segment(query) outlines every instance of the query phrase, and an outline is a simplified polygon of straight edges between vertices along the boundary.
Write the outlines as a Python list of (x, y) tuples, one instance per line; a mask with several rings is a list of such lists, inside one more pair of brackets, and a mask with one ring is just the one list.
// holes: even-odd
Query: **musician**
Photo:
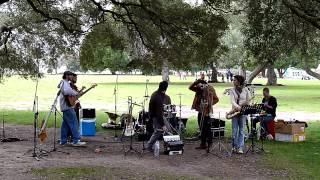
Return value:
[(211, 148), (213, 135), (211, 129), (210, 115), (213, 111), (212, 106), (218, 103), (219, 99), (216, 94), (215, 90), (212, 86), (207, 84), (204, 80), (204, 76), (203, 73), (201, 79), (196, 81), (189, 86), (189, 90), (196, 92), (195, 96), (193, 101), (192, 108), (198, 111), (198, 123), (200, 131), (201, 143), (199, 147), (196, 147), (196, 149), (207, 149)]
[[(81, 89), (78, 89), (77, 85), (76, 87), (77, 79), (77, 74), (73, 73), (72, 78), (70, 81), (70, 84), (71, 88), (77, 92), (78, 92), (78, 94), (82, 93), (83, 89), (85, 89), (84, 85)], [(79, 123), (79, 110), (81, 109), (81, 105), (79, 101), (75, 106), (74, 109), (76, 113), (76, 116)]]
[(147, 144), (147, 150), (152, 151), (152, 148), (155, 142), (160, 139), (163, 134), (163, 133), (167, 131), (167, 127), (165, 126), (164, 119), (163, 105), (166, 104), (171, 104), (171, 100), (169, 96), (165, 94), (168, 87), (168, 83), (167, 81), (163, 81), (161, 82), (160, 82), (158, 90), (154, 92), (151, 96), (149, 104), (149, 115), (153, 122), (153, 125), (154, 131), (150, 139)]
[(78, 130), (78, 123), (76, 115), (74, 108), (67, 105), (66, 96), (75, 96), (79, 93), (72, 89), (68, 81), (72, 81), (73, 77), (73, 73), (69, 71), (65, 71), (62, 78), (63, 78), (58, 87), (58, 89), (59, 87), (61, 92), (59, 96), (60, 106), (60, 108), (63, 114), (63, 118), (61, 128), (61, 139), (60, 144), (64, 146), (67, 142), (67, 140), (69, 132), (71, 132), (72, 136), (72, 141), (71, 145), (76, 146), (83, 146), (87, 143), (80, 141), (80, 138)]
[(275, 119), (276, 116), (277, 100), (275, 97), (270, 95), (270, 91), (269, 88), (264, 88), (263, 91), (263, 97), (262, 103), (264, 106), (265, 115), (263, 115), (259, 118), (255, 118), (253, 121), (254, 135), (256, 132), (256, 124), (261, 121), (261, 125), (265, 131), (263, 132), (262, 136), (265, 137), (272, 139), (274, 138), (270, 133), (269, 135), (268, 124), (269, 122)]
[[(234, 87), (230, 90), (230, 95), (232, 107), (233, 111), (234, 110), (240, 111), (243, 106), (248, 105), (250, 104), (251, 96), (250, 92), (249, 91), (245, 86), (244, 88), (244, 82), (245, 80), (243, 76), (237, 75), (233, 77), (233, 83)], [(232, 151), (241, 154), (243, 154), (244, 142), (244, 128), (247, 116), (243, 115), (239, 115), (232, 118), (232, 138), (233, 142), (232, 147)]]
[[(200, 79), (199, 79), (194, 82), (189, 86), (189, 90), (193, 91), (195, 92), (195, 96), (192, 105), (192, 109), (196, 110), (196, 111), (200, 112), (200, 105), (202, 94), (203, 91), (199, 87), (203, 86), (208, 84), (206, 80), (205, 82), (205, 77), (204, 73), (201, 73), (200, 75)], [(198, 126), (200, 130), (200, 126), (201, 116), (200, 118), (198, 113)]]

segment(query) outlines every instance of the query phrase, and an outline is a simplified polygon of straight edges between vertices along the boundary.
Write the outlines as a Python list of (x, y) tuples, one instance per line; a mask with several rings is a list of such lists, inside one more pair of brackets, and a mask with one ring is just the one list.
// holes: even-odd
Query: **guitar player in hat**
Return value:
[(86, 144), (85, 142), (81, 142), (80, 140), (80, 136), (78, 130), (78, 122), (75, 111), (73, 106), (69, 106), (67, 102), (67, 96), (77, 96), (78, 92), (72, 89), (68, 81), (72, 81), (74, 73), (73, 73), (69, 71), (65, 71), (63, 75), (62, 79), (58, 87), (59, 88), (61, 92), (59, 96), (60, 109), (63, 114), (63, 118), (61, 128), (61, 139), (60, 144), (64, 146), (67, 142), (68, 135), (71, 134), (68, 132), (71, 132), (72, 136), (72, 141), (71, 145), (74, 146), (85, 146)]

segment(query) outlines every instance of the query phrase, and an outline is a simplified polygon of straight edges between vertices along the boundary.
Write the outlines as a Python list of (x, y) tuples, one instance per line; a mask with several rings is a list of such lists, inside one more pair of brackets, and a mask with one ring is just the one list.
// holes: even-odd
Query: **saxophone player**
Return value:
[[(237, 75), (233, 77), (233, 83), (234, 87), (230, 90), (230, 96), (232, 108), (232, 110), (239, 111), (241, 110), (242, 106), (251, 104), (250, 103), (251, 95), (248, 89), (244, 86), (244, 82), (245, 80), (243, 76)], [(241, 154), (243, 154), (244, 142), (244, 128), (247, 116), (243, 115), (238, 115), (233, 117), (232, 118), (232, 151)]]

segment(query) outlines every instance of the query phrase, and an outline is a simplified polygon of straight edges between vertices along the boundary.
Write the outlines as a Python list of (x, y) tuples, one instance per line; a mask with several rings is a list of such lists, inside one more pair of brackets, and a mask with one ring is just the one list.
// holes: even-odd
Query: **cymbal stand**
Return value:
[[(228, 157), (231, 157), (232, 156), (230, 150), (229, 152), (225, 145), (221, 142), (221, 120), (220, 122), (221, 118), (220, 113), (219, 111), (218, 127), (218, 142), (210, 149), (209, 150), (208, 154), (209, 153), (210, 153), (216, 149), (217, 147), (220, 152), (224, 151), (226, 152)], [(215, 132), (214, 130), (213, 133)]]
[[(137, 150), (133, 148), (133, 129), (131, 132), (130, 139), (130, 143), (128, 151), (127, 149), (126, 151), (124, 147), (124, 152), (125, 150), (124, 154), (125, 156), (129, 153), (131, 152), (136, 153), (137, 153), (141, 156), (142, 156), (142, 152), (140, 152)], [(128, 105), (130, 118), (134, 118), (132, 117), (132, 113), (133, 105), (132, 98), (130, 95), (128, 98)], [(127, 128), (127, 123), (125, 123), (126, 128), (125, 129)], [(131, 123), (133, 120), (134, 119), (131, 119)]]
[[(146, 125), (145, 124), (145, 111), (146, 101), (147, 101), (149, 97), (148, 92), (148, 85), (149, 81), (147, 78), (145, 86), (145, 92), (143, 101), (142, 106), (142, 113), (141, 118), (142, 116), (142, 123), (141, 121), (142, 125)], [(143, 150), (145, 150), (145, 142), (143, 137), (142, 142)], [(145, 127), (146, 128), (145, 126), (144, 126), (144, 131), (146, 131)]]
[(182, 132), (182, 128), (185, 128), (183, 123), (182, 120), (182, 103), (181, 98), (182, 100), (182, 94), (180, 93), (178, 94), (179, 98), (179, 119), (178, 126), (179, 124), (178, 129), (181, 135)]
[[(114, 89), (114, 104), (115, 102), (114, 106), (115, 114), (117, 114), (117, 108), (118, 92), (118, 74), (116, 77), (116, 81)], [(114, 137), (117, 141), (118, 138), (117, 131), (117, 121), (115, 117), (114, 135)]]

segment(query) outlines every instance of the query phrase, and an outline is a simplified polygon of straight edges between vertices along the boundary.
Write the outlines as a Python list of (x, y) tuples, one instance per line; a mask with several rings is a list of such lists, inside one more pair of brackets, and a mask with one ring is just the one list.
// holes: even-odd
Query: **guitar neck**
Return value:
[(82, 96), (95, 87), (96, 86), (91, 86), (91, 87), (81, 93), (76, 97), (79, 98)]

